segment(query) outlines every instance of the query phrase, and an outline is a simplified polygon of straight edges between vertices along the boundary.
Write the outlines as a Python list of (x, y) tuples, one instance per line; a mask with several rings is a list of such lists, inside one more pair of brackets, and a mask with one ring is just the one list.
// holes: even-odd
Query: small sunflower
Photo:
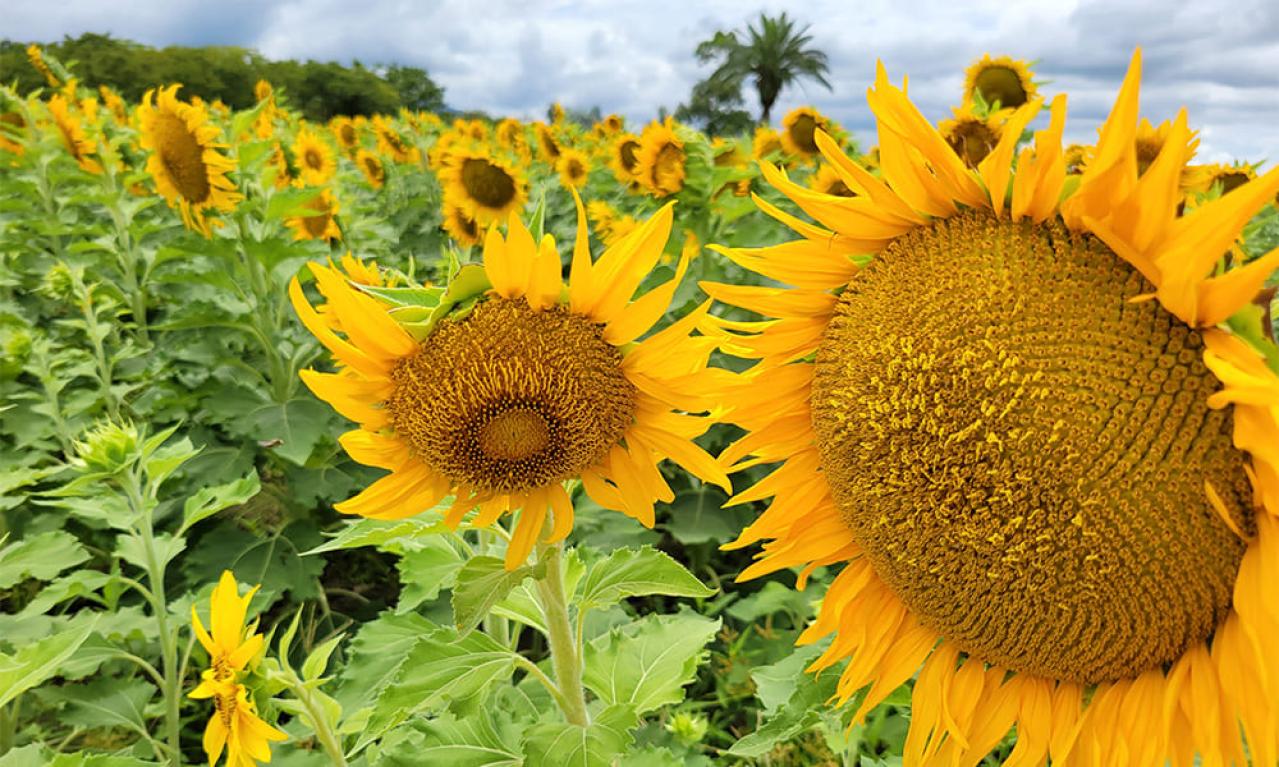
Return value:
[(226, 750), (228, 767), (252, 767), (259, 761), (270, 762), (270, 742), (286, 740), (287, 736), (258, 717), (254, 704), (241, 681), (250, 665), (255, 663), (264, 646), (264, 636), (256, 632), (256, 624), (245, 627), (248, 606), (258, 587), (251, 588), (244, 596), (239, 596), (237, 583), (231, 571), (223, 571), (218, 584), (213, 590), (210, 601), (210, 632), (205, 627), (193, 605), (191, 612), (193, 632), (209, 656), (209, 668), (203, 672), (200, 683), (188, 696), (194, 699), (212, 699), (216, 708), (204, 731), (203, 746), (212, 767)]
[(495, 129), (495, 134), (499, 143), (508, 148), (513, 149), (524, 142), (524, 126), (519, 120), (512, 118), (505, 118), (498, 123)]
[(26, 53), (29, 61), (33, 67), (45, 78), (48, 85), (53, 88), (58, 88), (61, 84), (44, 59), (43, 53), (40, 47), (34, 44), (27, 46)]
[(341, 148), (348, 151), (358, 148), (360, 141), (360, 131), (350, 117), (339, 116), (330, 120), (330, 129)]
[(1066, 170), (1069, 175), (1077, 175), (1082, 174), (1094, 149), (1091, 145), (1069, 144), (1064, 151), (1063, 158)]
[(96, 174), (101, 173), (103, 169), (100, 163), (91, 156), (97, 152), (94, 142), (88, 138), (79, 118), (71, 112), (68, 102), (62, 94), (55, 94), (48, 103), (48, 109), (66, 149), (83, 170)]
[(717, 167), (731, 167), (741, 165), (745, 160), (736, 141), (728, 140), (717, 136), (712, 142), (713, 164)]
[(625, 126), (624, 118), (617, 114), (610, 114), (598, 123), (603, 135), (608, 136), (612, 136), (623, 131)]
[(380, 158), (374, 153), (360, 148), (356, 156), (356, 163), (364, 175), (369, 184), (375, 189), (381, 189), (385, 182), (385, 168)]
[(561, 182), (566, 186), (580, 188), (587, 180), (590, 170), (590, 160), (583, 151), (566, 147), (561, 154), (556, 166)]
[(420, 150), (401, 135), (389, 121), (380, 115), (373, 118), (373, 126), (380, 152), (397, 163), (404, 164), (412, 164), (420, 161)]
[(298, 167), (300, 180), (307, 185), (318, 186), (327, 182), (336, 172), (336, 161), (334, 151), (319, 135), (304, 126), (298, 132), (292, 147), (292, 152)]
[(956, 154), (960, 156), (970, 168), (976, 168), (999, 143), (1009, 112), (1002, 110), (983, 116), (975, 112), (970, 102), (953, 109), (953, 118), (941, 121), (938, 127), (941, 134)]
[(0, 150), (7, 151), (20, 156), (24, 153), (25, 149), (20, 139), (26, 128), (26, 121), (22, 114), (16, 111), (0, 112)]
[(297, 216), (286, 220), (286, 224), (295, 230), (295, 240), (313, 240), (317, 239), (332, 240), (341, 239), (341, 231), (337, 223), (336, 217), (339, 210), (339, 203), (329, 189), (325, 189), (304, 206), (314, 212), (312, 215)]
[(965, 74), (964, 103), (972, 102), (978, 93), (986, 105), (996, 108), (1017, 108), (1037, 97), (1037, 87), (1033, 80), (1033, 74), (1026, 62), (1005, 56), (994, 57), (987, 54), (970, 65)]
[(819, 151), (815, 142), (815, 133), (818, 129), (831, 133), (831, 125), (829, 119), (811, 107), (800, 107), (791, 111), (784, 117), (780, 140), (784, 151), (791, 156), (807, 159), (815, 157)]
[(1206, 195), (1216, 189), (1223, 195), (1233, 192), (1257, 177), (1255, 167), (1248, 165), (1208, 164), (1202, 165), (1187, 166), (1183, 179), (1183, 187), (1185, 191), (1196, 196)]
[(635, 182), (638, 163), (638, 154), (641, 145), (639, 137), (629, 133), (621, 133), (613, 140), (610, 164), (618, 181), (624, 184), (631, 184)]
[(103, 102), (111, 113), (115, 122), (119, 125), (124, 126), (128, 125), (129, 120), (128, 111), (128, 107), (122, 98), (106, 85), (99, 85), (99, 93), (102, 98)]
[(802, 583), (817, 566), (841, 566), (802, 642), (835, 636), (812, 670), (846, 660), (836, 692), (841, 703), (862, 691), (854, 723), (917, 673), (903, 764), (976, 764), (1015, 727), (1010, 764), (1275, 765), (1279, 757), (1279, 578), (1279, 378), (1254, 342), (1229, 329), (1279, 263), (1279, 248), (1238, 270), (1217, 271), (1247, 221), (1279, 191), (1279, 169), (1178, 217), (1179, 183), (1192, 141), (1184, 110), (1173, 122), (1162, 152), (1139, 178), (1136, 157), (1140, 56), (1136, 55), (1084, 174), (1068, 182), (1062, 148), (1066, 97), (1053, 99), (1050, 124), (1013, 161), (1019, 135), (1043, 104), (1036, 98), (1014, 112), (998, 145), (975, 170), (968, 167), (881, 68), (867, 99), (878, 120), (883, 176), (871, 176), (819, 132), (820, 152), (858, 195), (849, 200), (794, 185), (777, 167), (763, 166), (765, 178), (819, 223), (812, 225), (759, 200), (761, 209), (795, 229), (804, 239), (767, 248), (722, 251), (739, 264), (793, 288), (706, 284), (711, 296), (771, 318), (761, 323), (720, 321), (724, 351), (760, 361), (720, 395), (746, 434), (720, 457), (733, 468), (780, 462), (774, 473), (730, 501), (773, 500), (732, 546), (768, 541), (743, 578), (798, 566)]
[(853, 197), (857, 194), (846, 184), (843, 177), (837, 168), (824, 162), (811, 177), (809, 181), (809, 188), (826, 195), (841, 197)]
[(774, 129), (766, 125), (761, 125), (756, 128), (752, 141), (752, 159), (757, 162), (762, 161), (770, 161), (773, 156), (784, 151), (781, 135)]
[(573, 527), (573, 506), (564, 483), (578, 478), (593, 502), (653, 526), (655, 499), (668, 502), (674, 497), (657, 467), (667, 457), (702, 479), (726, 486), (727, 477), (694, 441), (710, 421), (690, 414), (709, 410), (712, 403), (692, 392), (706, 389), (719, 372), (705, 368), (715, 339), (689, 335), (705, 315), (707, 306), (639, 341), (662, 316), (688, 266), (683, 259), (674, 278), (632, 302), (633, 294), (663, 253), (673, 223), (670, 205), (592, 263), (584, 211), (578, 199), (578, 229), (568, 286), (562, 283), (561, 258), (550, 235), (537, 243), (516, 215), (510, 217), (507, 237), (490, 228), (483, 250), (483, 277), (491, 287), (467, 312), (441, 319), (419, 341), (396, 321), (388, 306), (353, 287), (336, 269), (312, 263), (317, 286), (346, 333), (338, 338), (306, 299), (296, 279), (289, 290), (302, 321), (335, 356), (343, 369), (335, 375), (305, 370), (302, 378), (315, 394), (361, 425), (338, 440), (354, 459), (392, 472), (335, 508), (345, 513), (384, 519), (409, 517), (452, 496), (444, 522), (454, 528), (476, 507), (475, 527), (489, 526), (504, 513), (519, 513), (505, 557), (507, 570), (523, 564), (550, 519), (545, 541), (561, 541)]
[(294, 182), (286, 150), (280, 142), (276, 142), (268, 165), (274, 172), (274, 186), (278, 189), (288, 188)]
[(526, 181), (509, 162), (480, 149), (458, 149), (448, 156), (447, 163), (438, 175), (448, 198), (467, 209), (468, 213), (483, 225), (502, 220), (514, 211), (521, 210), (526, 200)]
[(636, 178), (642, 187), (655, 197), (662, 197), (677, 193), (683, 188), (686, 171), (684, 142), (677, 133), (672, 118), (668, 117), (664, 122), (653, 122), (646, 127), (640, 138), (640, 147), (636, 154)]
[(443, 208), (443, 228), (458, 244), (469, 247), (480, 244), (483, 231), (478, 223), (467, 211), (464, 207), (450, 201), (446, 201)]
[[(1171, 131), (1171, 121), (1164, 121), (1158, 127), (1152, 125), (1148, 119), (1143, 118), (1139, 121), (1135, 139), (1138, 174), (1142, 175), (1147, 171), (1162, 150)], [(1191, 153), (1188, 159), (1193, 156), (1193, 149), (1198, 146), (1196, 141), (1191, 144)]]
[(146, 168), (156, 182), (157, 189), (171, 207), (178, 208), (187, 227), (208, 236), (211, 219), (206, 219), (206, 210), (230, 212), (241, 198), (226, 174), (235, 168), (235, 162), (219, 152), (225, 145), (218, 143), (219, 128), (210, 122), (204, 109), (180, 101), (175, 95), (180, 85), (172, 85), (166, 88), (148, 90), (137, 112), (141, 135), (140, 145), (151, 152)]
[(551, 128), (545, 124), (540, 122), (535, 124), (535, 131), (542, 160), (554, 166), (561, 152), (561, 147)]

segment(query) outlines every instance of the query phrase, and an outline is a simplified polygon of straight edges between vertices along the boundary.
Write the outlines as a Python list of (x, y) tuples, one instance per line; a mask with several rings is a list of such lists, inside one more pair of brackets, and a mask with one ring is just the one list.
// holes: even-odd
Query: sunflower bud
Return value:
[(100, 422), (88, 431), (83, 438), (75, 443), (77, 457), (92, 470), (109, 474), (114, 474), (123, 470), (136, 459), (142, 439), (139, 429), (133, 423), (125, 421), (118, 423), (109, 420)]

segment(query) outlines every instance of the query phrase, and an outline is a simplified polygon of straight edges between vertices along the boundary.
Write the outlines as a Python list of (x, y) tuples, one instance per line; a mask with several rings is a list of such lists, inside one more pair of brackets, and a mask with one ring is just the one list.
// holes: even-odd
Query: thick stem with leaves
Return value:
[(557, 698), (567, 722), (583, 727), (589, 724), (582, 678), (583, 649), (571, 625), (563, 582), (562, 557), (562, 543), (541, 548), (540, 562), (545, 568), (544, 575), (535, 581), (540, 604), (547, 630), (553, 670), (560, 694)]

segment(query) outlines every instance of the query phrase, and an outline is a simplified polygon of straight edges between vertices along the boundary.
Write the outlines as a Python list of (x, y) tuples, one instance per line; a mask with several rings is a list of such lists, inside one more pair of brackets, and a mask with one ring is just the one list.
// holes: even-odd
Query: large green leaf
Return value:
[(640, 714), (683, 700), (683, 686), (693, 680), (705, 646), (715, 635), (722, 623), (690, 612), (673, 615), (649, 615), (602, 636), (587, 645), (583, 683), (607, 703), (629, 704)]
[(402, 588), (396, 610), (401, 613), (412, 611), (422, 604), (436, 599), (441, 589), (451, 587), (464, 561), (463, 557), (449, 540), (439, 535), (413, 541), (413, 547), (403, 553), (397, 565), (399, 571)]
[(437, 535), (448, 531), (447, 527), (441, 522), (420, 515), (416, 517), (395, 521), (372, 519), (362, 519), (348, 522), (334, 537), (303, 553), (304, 556), (319, 554), (331, 551), (368, 546), (373, 546), (401, 554), (406, 548), (406, 543), (418, 538)]
[(71, 657), (93, 630), (94, 622), (90, 621), (83, 626), (56, 634), (24, 646), (11, 656), (0, 652), (0, 706), (4, 706), (23, 692), (42, 683), (60, 673), (62, 663)]
[(638, 549), (623, 549), (615, 551), (607, 558), (592, 565), (583, 583), (580, 604), (583, 609), (608, 606), (628, 597), (653, 594), (688, 597), (705, 598), (713, 595), (715, 591), (706, 587), (688, 570), (664, 553), (649, 547)]
[(186, 500), (180, 532), (184, 532), (195, 524), (224, 509), (245, 503), (259, 492), (261, 488), (258, 474), (254, 471), (244, 477), (225, 484), (202, 488)]
[(506, 570), (502, 559), (488, 556), (474, 556), (458, 571), (452, 597), (455, 626), (459, 632), (466, 633), (477, 627), (495, 604), (505, 598), (513, 589), (527, 578), (535, 577), (534, 567), (522, 566), (512, 571)]
[(24, 580), (31, 578), (47, 581), (66, 569), (82, 563), (89, 558), (89, 554), (72, 534), (60, 531), (50, 531), (8, 544), (0, 549), (0, 589), (9, 588)]
[(487, 711), (480, 711), (471, 716), (460, 718), (445, 714), (416, 726), (416, 731), (382, 757), (378, 764), (390, 767), (417, 767), (421, 765), (447, 765), (451, 767), (515, 767), (524, 763), (519, 749), (518, 734), (510, 722), (503, 721), (499, 724)]
[(363, 707), (372, 705), (386, 685), (395, 679), (409, 652), (422, 636), (439, 628), (423, 617), (415, 614), (396, 615), (388, 612), (361, 626), (347, 648), (348, 660), (340, 674), (334, 696), (346, 711), (354, 713)]
[(58, 717), (62, 722), (88, 729), (123, 727), (141, 734), (147, 733), (146, 706), (156, 694), (156, 687), (140, 678), (129, 681), (101, 678), (88, 683), (62, 686), (44, 692), (46, 700), (63, 704), (65, 708)]
[(524, 747), (528, 765), (553, 765), (557, 767), (610, 767), (632, 741), (630, 731), (640, 723), (635, 709), (628, 705), (613, 705), (606, 708), (593, 718), (589, 726), (583, 727), (563, 722), (549, 722), (537, 725), (526, 732)]

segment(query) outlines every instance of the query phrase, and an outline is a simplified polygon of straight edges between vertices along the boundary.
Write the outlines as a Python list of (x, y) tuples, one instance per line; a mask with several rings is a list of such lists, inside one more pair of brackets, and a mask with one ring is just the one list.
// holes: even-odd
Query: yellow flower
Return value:
[(443, 209), (443, 228), (458, 244), (469, 247), (479, 244), (483, 233), (477, 221), (467, 212), (466, 208), (446, 199)]
[(526, 199), (526, 181), (509, 162), (482, 149), (457, 149), (448, 155), (446, 165), (438, 174), (447, 199), (464, 208), (470, 216), (483, 225), (502, 220), (511, 213), (522, 209)]
[(624, 118), (617, 114), (610, 114), (597, 124), (600, 134), (606, 136), (612, 136), (624, 130)]
[(663, 123), (653, 122), (645, 128), (640, 138), (640, 146), (636, 154), (635, 176), (640, 185), (652, 195), (659, 198), (679, 192), (683, 187), (686, 172), (684, 142), (677, 134), (672, 118), (668, 117)]
[(577, 149), (567, 148), (562, 153), (556, 165), (560, 180), (564, 185), (579, 188), (585, 183), (590, 171), (590, 162), (586, 154)]
[(809, 188), (827, 195), (842, 197), (853, 197), (857, 195), (848, 187), (838, 169), (831, 165), (823, 163), (809, 180)]
[(1067, 173), (1074, 175), (1081, 174), (1086, 166), (1089, 158), (1093, 151), (1093, 147), (1087, 145), (1075, 144), (1070, 144), (1065, 148), (1063, 159)]
[(97, 151), (93, 141), (88, 138), (78, 117), (71, 113), (68, 102), (62, 94), (56, 94), (49, 100), (48, 108), (65, 147), (82, 169), (90, 173), (98, 174), (102, 172), (102, 167), (99, 162), (91, 157)]
[(982, 99), (988, 106), (1000, 108), (1017, 108), (1037, 97), (1037, 87), (1033, 80), (1033, 74), (1026, 62), (1005, 56), (995, 57), (986, 54), (969, 66), (965, 73), (964, 96), (965, 103), (973, 101), (976, 94), (980, 93)]
[(1215, 187), (1223, 195), (1234, 191), (1257, 177), (1254, 166), (1243, 165), (1207, 164), (1203, 165), (1187, 166), (1183, 179), (1183, 186), (1186, 191), (1196, 196), (1209, 194)]
[(303, 127), (298, 132), (291, 150), (298, 166), (300, 178), (304, 184), (316, 186), (326, 183), (336, 173), (336, 160), (332, 148), (315, 133), (308, 128)]
[(22, 114), (16, 111), (0, 112), (0, 149), (20, 156), (25, 153), (25, 149), (19, 138), (25, 133), (26, 121)]
[(414, 145), (406, 140), (402, 136), (384, 117), (379, 115), (373, 118), (373, 125), (377, 140), (379, 151), (385, 156), (389, 156), (395, 163), (416, 163), (420, 161), (420, 150)]
[(578, 199), (578, 229), (568, 286), (561, 282), (561, 258), (550, 235), (537, 242), (515, 214), (510, 217), (507, 237), (491, 227), (484, 243), (483, 270), (491, 289), (466, 313), (442, 320), (420, 341), (398, 324), (386, 305), (352, 287), (336, 269), (312, 263), (317, 286), (346, 332), (345, 340), (332, 333), (294, 280), (289, 290), (300, 319), (337, 358), (341, 373), (303, 372), (303, 380), (315, 394), (361, 425), (338, 440), (356, 461), (391, 471), (352, 499), (335, 505), (340, 512), (382, 519), (406, 518), (453, 497), (443, 521), (456, 528), (473, 508), (480, 510), (471, 524), (485, 528), (505, 513), (519, 514), (504, 560), (509, 570), (523, 564), (539, 537), (549, 542), (561, 541), (573, 527), (573, 507), (563, 483), (576, 478), (596, 504), (623, 512), (651, 527), (655, 502), (674, 498), (657, 466), (668, 457), (701, 478), (726, 486), (728, 478), (692, 440), (706, 429), (709, 420), (688, 414), (709, 410), (714, 404), (700, 394), (720, 372), (705, 367), (715, 339), (689, 334), (704, 319), (707, 305), (655, 334), (648, 331), (661, 318), (688, 266), (683, 258), (674, 278), (632, 301), (633, 294), (661, 256), (673, 221), (669, 205), (592, 263), (584, 211)]
[(348, 151), (357, 148), (360, 142), (359, 129), (349, 117), (339, 116), (330, 120), (330, 128), (340, 147)]
[(524, 142), (524, 129), (523, 125), (520, 121), (513, 118), (505, 118), (496, 125), (495, 133), (499, 143), (508, 148), (513, 149)]
[(553, 165), (558, 160), (561, 150), (561, 148), (550, 127), (540, 122), (535, 124), (535, 132), (537, 136), (540, 154), (543, 161)]
[(99, 85), (99, 92), (102, 98), (103, 102), (111, 113), (115, 122), (119, 125), (123, 126), (127, 125), (129, 121), (128, 114), (128, 108), (123, 99), (106, 85)]
[(941, 134), (957, 155), (961, 157), (969, 167), (976, 168), (998, 144), (1010, 110), (1001, 110), (984, 117), (974, 111), (971, 102), (962, 106), (953, 109), (953, 118), (941, 121), (938, 127)]
[(1179, 182), (1193, 142), (1184, 111), (1173, 121), (1161, 154), (1139, 178), (1136, 159), (1140, 57), (1136, 56), (1084, 174), (1068, 183), (1061, 142), (1066, 97), (1053, 99), (1050, 124), (1013, 160), (1019, 135), (1043, 104), (1034, 98), (1012, 114), (998, 145), (972, 170), (881, 69), (868, 99), (878, 122), (883, 178), (869, 174), (819, 132), (818, 148), (857, 197), (832, 197), (792, 183), (777, 167), (764, 165), (764, 177), (817, 222), (811, 224), (760, 200), (759, 207), (803, 236), (772, 248), (721, 251), (739, 264), (794, 288), (704, 284), (711, 296), (767, 317), (760, 323), (718, 321), (724, 351), (759, 362), (721, 392), (730, 419), (748, 432), (720, 457), (730, 468), (780, 463), (779, 469), (730, 501), (773, 500), (732, 546), (766, 543), (744, 578), (799, 566), (801, 583), (817, 566), (841, 566), (802, 642), (835, 636), (812, 670), (846, 661), (836, 693), (842, 703), (864, 689), (854, 723), (917, 673), (903, 764), (976, 764), (1015, 727), (1018, 737), (1009, 764), (1131, 765), (1276, 763), (1279, 758), (1279, 580), (1279, 378), (1254, 346), (1223, 324), (1253, 300), (1279, 263), (1279, 249), (1224, 274), (1217, 267), (1251, 217), (1279, 191), (1278, 169), (1178, 218)]
[(308, 240), (319, 239), (332, 240), (341, 239), (341, 231), (337, 224), (336, 218), (340, 205), (329, 189), (323, 189), (320, 194), (306, 204), (306, 208), (316, 212), (312, 215), (294, 217), (286, 220), (286, 224), (295, 230), (295, 240)]
[(631, 184), (635, 182), (638, 165), (638, 153), (641, 145), (638, 137), (630, 133), (620, 133), (613, 142), (610, 164), (618, 181), (624, 184)]
[(756, 128), (752, 142), (752, 159), (758, 162), (768, 160), (774, 155), (783, 151), (783, 146), (780, 134), (769, 126), (761, 125)]
[(815, 157), (818, 150), (815, 140), (815, 132), (820, 129), (828, 133), (832, 131), (830, 120), (812, 107), (799, 107), (789, 112), (783, 119), (783, 129), (780, 135), (781, 146), (787, 154), (804, 159)]
[(233, 573), (225, 570), (211, 595), (210, 606), (211, 632), (206, 629), (193, 605), (192, 624), (195, 635), (210, 657), (210, 668), (203, 672), (201, 682), (188, 696), (194, 699), (214, 699), (215, 710), (206, 727), (203, 738), (203, 746), (212, 767), (226, 749), (228, 767), (253, 767), (259, 761), (270, 762), (270, 741), (285, 740), (287, 736), (258, 717), (254, 705), (240, 681), (250, 663), (256, 659), (263, 647), (264, 637), (255, 631), (255, 625), (244, 626), (248, 605), (259, 587), (254, 587), (241, 597)]
[(381, 189), (385, 182), (385, 168), (380, 158), (375, 154), (361, 148), (357, 153), (356, 162), (371, 186), (376, 189)]
[(215, 219), (206, 219), (206, 211), (232, 212), (241, 196), (226, 174), (235, 168), (235, 162), (219, 152), (225, 146), (217, 142), (220, 129), (210, 122), (204, 109), (179, 101), (175, 95), (180, 85), (172, 85), (158, 91), (149, 89), (137, 111), (141, 134), (140, 145), (151, 152), (145, 167), (155, 180), (157, 189), (171, 207), (178, 208), (187, 227), (208, 236), (210, 222), (216, 223)]
[(268, 101), (274, 101), (274, 95), (273, 88), (267, 79), (259, 79), (254, 86), (254, 92), (255, 100), (259, 102)]
[(734, 141), (727, 140), (717, 136), (712, 142), (712, 150), (714, 154), (713, 164), (717, 167), (730, 167), (740, 165), (746, 160), (739, 151), (738, 144)]
[(50, 87), (57, 88), (61, 85), (58, 79), (50, 69), (48, 65), (44, 60), (42, 50), (36, 44), (32, 44), (27, 47), (26, 51), (29, 61), (34, 68), (44, 76), (47, 82)]

